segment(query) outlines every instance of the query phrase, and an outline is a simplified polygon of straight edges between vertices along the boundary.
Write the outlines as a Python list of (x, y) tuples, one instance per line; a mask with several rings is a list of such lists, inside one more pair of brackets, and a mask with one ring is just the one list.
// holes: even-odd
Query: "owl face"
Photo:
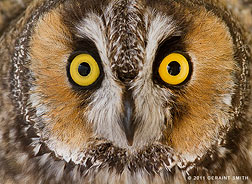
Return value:
[(243, 112), (246, 111), (246, 100), (248, 91), (247, 78), (248, 74), (247, 63), (249, 59), (248, 52), (239, 46), (244, 43), (239, 28), (234, 25), (228, 13), (222, 16), (218, 11), (227, 11), (209, 2), (204, 4), (198, 1), (144, 1), (136, 0), (94, 1), (66, 0), (64, 1), (47, 1), (33, 4), (37, 9), (26, 24), (18, 44), (22, 46), (14, 53), (12, 77), (14, 98), (22, 98), (21, 102), (15, 102), (23, 118), (22, 132), (29, 141), (27, 146), (31, 148), (34, 156), (49, 157), (46, 153), (51, 153), (53, 157), (64, 161), (66, 165), (72, 164), (80, 166), (87, 174), (89, 168), (95, 168), (97, 172), (105, 167), (123, 173), (127, 170), (131, 172), (155, 173), (166, 172), (171, 174), (171, 169), (178, 167), (187, 171), (192, 168), (192, 164), (205, 168), (204, 162), (214, 155), (215, 158), (224, 157), (235, 149), (231, 146), (234, 134), (239, 135), (238, 129), (245, 124)]

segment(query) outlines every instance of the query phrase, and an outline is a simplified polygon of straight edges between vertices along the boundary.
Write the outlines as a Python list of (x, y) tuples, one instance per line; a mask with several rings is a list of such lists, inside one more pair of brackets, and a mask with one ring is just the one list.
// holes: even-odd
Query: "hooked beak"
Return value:
[(127, 91), (124, 94), (124, 99), (123, 103), (124, 107), (124, 114), (122, 120), (122, 122), (124, 130), (128, 143), (129, 146), (132, 146), (133, 144), (133, 143), (135, 128), (133, 116), (134, 108), (134, 103), (132, 98), (132, 94), (129, 90), (125, 90)]

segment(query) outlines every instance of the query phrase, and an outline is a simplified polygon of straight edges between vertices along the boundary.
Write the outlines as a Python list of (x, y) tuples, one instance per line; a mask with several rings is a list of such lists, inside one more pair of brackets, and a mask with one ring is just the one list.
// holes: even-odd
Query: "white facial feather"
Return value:
[(119, 125), (122, 108), (121, 102), (122, 90), (119, 85), (115, 82), (114, 77), (111, 70), (110, 63), (108, 57), (108, 52), (106, 44), (106, 37), (104, 25), (101, 18), (91, 12), (77, 27), (79, 33), (78, 37), (87, 37), (94, 41), (99, 52), (102, 62), (104, 69), (104, 80), (100, 89), (96, 91), (96, 93), (92, 95), (93, 100), (91, 104), (89, 104), (87, 113), (88, 115), (87, 119), (94, 125), (95, 134), (100, 136), (105, 137), (119, 145), (123, 146), (127, 146), (126, 138), (120, 126)]
[[(170, 92), (154, 85), (151, 78), (152, 66), (158, 46), (164, 39), (174, 34), (179, 35), (179, 31), (176, 32), (176, 23), (172, 21), (172, 17), (167, 17), (154, 11), (149, 10), (145, 15), (147, 21), (145, 24), (151, 26), (146, 30), (148, 43), (145, 51), (141, 47), (142, 53), (146, 53), (144, 59), (145, 64), (139, 74), (132, 87), (136, 106), (136, 114), (137, 118), (141, 117), (139, 126), (134, 138), (133, 146), (140, 146), (151, 141), (159, 139), (162, 134), (165, 118), (169, 118), (170, 116), (169, 110), (164, 110), (163, 106), (164, 102), (169, 101), (171, 95)], [(112, 73), (108, 56), (109, 50), (105, 40), (112, 38), (116, 28), (113, 28), (114, 22), (111, 23), (111, 35), (106, 35), (102, 19), (93, 13), (91, 13), (77, 25), (78, 35), (80, 37), (88, 37), (94, 41), (99, 51), (104, 67), (105, 77), (101, 87), (92, 96), (93, 100), (88, 109), (88, 120), (94, 124), (94, 129), (97, 135), (107, 138), (115, 144), (123, 147), (127, 147), (126, 136), (119, 125), (122, 114), (122, 88), (115, 80), (114, 74)], [(117, 42), (118, 51), (122, 47), (121, 43)], [(108, 7), (106, 13), (111, 12), (112, 5)], [(117, 15), (110, 14), (108, 20)], [(153, 133), (147, 133), (151, 131)]]
[(152, 67), (156, 52), (159, 45), (164, 39), (174, 34), (179, 34), (179, 32), (176, 32), (176, 24), (171, 17), (164, 16), (161, 14), (154, 11), (149, 10), (146, 14), (146, 25), (150, 25), (147, 31), (147, 45), (145, 53), (145, 64), (140, 72), (138, 78), (134, 82), (132, 88), (136, 106), (136, 115), (140, 118), (141, 116), (141, 122), (135, 135), (134, 140), (134, 145), (138, 147), (152, 141), (159, 140), (162, 135), (162, 130), (164, 130), (165, 118), (170, 119), (170, 114), (169, 107), (164, 108), (164, 102), (172, 102), (171, 98), (172, 94), (167, 89), (163, 89), (153, 84), (152, 77)]

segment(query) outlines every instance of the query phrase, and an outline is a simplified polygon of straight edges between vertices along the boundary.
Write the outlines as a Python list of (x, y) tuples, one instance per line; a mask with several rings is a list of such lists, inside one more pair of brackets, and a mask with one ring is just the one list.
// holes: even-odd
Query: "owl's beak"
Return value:
[(133, 144), (133, 140), (134, 136), (135, 128), (133, 121), (133, 116), (134, 104), (131, 93), (130, 91), (126, 90), (126, 92), (124, 94), (124, 115), (122, 121), (123, 126), (124, 130), (128, 143), (129, 146), (132, 146)]

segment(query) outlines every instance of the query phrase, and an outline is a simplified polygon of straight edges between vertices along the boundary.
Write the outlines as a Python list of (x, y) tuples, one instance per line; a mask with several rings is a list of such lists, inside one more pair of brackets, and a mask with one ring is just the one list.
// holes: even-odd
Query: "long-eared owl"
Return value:
[(252, 109), (250, 99), (250, 82), (251, 42), (252, 2), (243, 0), (73, 0), (0, 0), (0, 7), (0, 184), (14, 183), (41, 184), (69, 183), (84, 184), (145, 184), (196, 183), (252, 183)]

